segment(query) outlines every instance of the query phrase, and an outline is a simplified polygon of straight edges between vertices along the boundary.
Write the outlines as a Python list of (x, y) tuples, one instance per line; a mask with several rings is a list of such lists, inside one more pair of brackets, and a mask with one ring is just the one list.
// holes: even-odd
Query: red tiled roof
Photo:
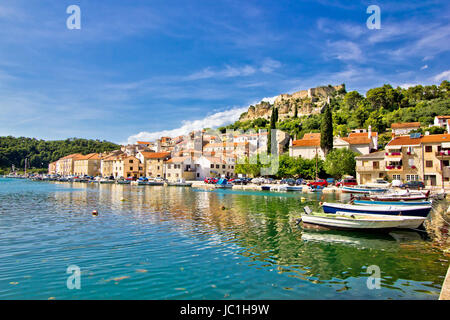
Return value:
[(165, 158), (169, 156), (170, 156), (170, 152), (141, 152), (145, 159), (160, 159)]
[(446, 142), (450, 142), (450, 134), (434, 134), (436, 135), (431, 135), (423, 136), (422, 139), (422, 143), (431, 143)]
[(294, 148), (295, 147), (306, 147), (315, 146), (319, 147), (320, 145), (320, 139), (303, 139), (299, 140), (294, 140), (292, 144)]
[[(360, 133), (349, 133), (348, 137), (350, 138), (357, 137), (368, 137), (368, 132), (362, 132)], [(378, 134), (378, 132), (371, 132), (371, 136), (374, 137), (376, 137)]]
[(410, 128), (416, 128), (420, 127), (420, 122), (409, 122), (407, 123), (395, 123), (391, 124), (391, 128), (393, 129)]
[(422, 139), (420, 138), (415, 138), (413, 139), (409, 137), (411, 136), (397, 136), (387, 144), (387, 148), (389, 146), (393, 146), (412, 145), (418, 145), (420, 144)]

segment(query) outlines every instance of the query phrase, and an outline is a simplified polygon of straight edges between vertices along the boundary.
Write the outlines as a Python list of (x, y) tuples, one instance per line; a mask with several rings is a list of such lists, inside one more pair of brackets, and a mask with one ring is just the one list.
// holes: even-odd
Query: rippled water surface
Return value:
[[(0, 299), (353, 299), (437, 299), (448, 265), (447, 258), (433, 248), (421, 234), (414, 232), (395, 232), (384, 235), (372, 235), (343, 232), (323, 232), (304, 230), (294, 224), (304, 205), (318, 208), (318, 201), (339, 201), (332, 195), (235, 191), (227, 190), (210, 192), (188, 188), (41, 182), (0, 178)], [(81, 268), (81, 290), (68, 290), (66, 283), (68, 276), (67, 269), (71, 264)], [(381, 289), (368, 290), (367, 266), (378, 265), (381, 271)], [(90, 213), (96, 208), (100, 215), (94, 218)]]

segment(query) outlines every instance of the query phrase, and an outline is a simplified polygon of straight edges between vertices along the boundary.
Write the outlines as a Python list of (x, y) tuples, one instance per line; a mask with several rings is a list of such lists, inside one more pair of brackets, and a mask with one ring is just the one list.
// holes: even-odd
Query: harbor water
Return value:
[[(434, 247), (424, 232), (406, 231), (394, 231), (388, 234), (372, 234), (348, 232), (303, 230), (295, 222), (306, 205), (318, 210), (320, 201), (341, 201), (341, 195), (316, 193), (220, 190), (204, 190), (184, 187), (141, 186), (76, 183), (44, 182), (1, 178), (0, 186), (0, 299), (358, 299), (437, 299), (449, 264), (448, 257)], [(71, 287), (68, 280), (74, 267), (80, 270), (79, 289)], [(375, 286), (377, 279), (372, 270), (380, 270), (379, 286)], [(98, 210), (98, 216), (91, 215), (93, 210)]]

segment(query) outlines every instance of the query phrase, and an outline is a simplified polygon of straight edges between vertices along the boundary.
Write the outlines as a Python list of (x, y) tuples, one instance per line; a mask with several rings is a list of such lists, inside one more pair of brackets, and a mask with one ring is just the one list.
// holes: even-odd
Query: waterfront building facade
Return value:
[(390, 180), (400, 180), (404, 182), (418, 180), (423, 181), (426, 186), (446, 187), (450, 187), (450, 134), (427, 135), (423, 136), (419, 134), (412, 134), (409, 136), (398, 136), (393, 138), (386, 146), (385, 151), (356, 157), (356, 170), (358, 183), (364, 184), (373, 180), (386, 177)]
[(74, 168), (74, 175), (81, 176), (97, 176), (101, 174), (101, 155), (97, 153), (92, 153), (87, 155), (76, 157), (73, 162)]

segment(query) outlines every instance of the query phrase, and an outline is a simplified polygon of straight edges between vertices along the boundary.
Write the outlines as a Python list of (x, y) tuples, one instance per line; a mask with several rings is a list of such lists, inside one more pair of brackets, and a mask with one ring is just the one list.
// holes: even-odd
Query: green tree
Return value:
[(356, 163), (355, 158), (356, 154), (352, 151), (348, 149), (342, 148), (338, 148), (340, 149), (335, 149), (328, 153), (325, 160), (324, 165), (325, 172), (333, 177), (338, 179), (345, 175), (350, 175), (355, 176), (355, 169)]
[(329, 104), (327, 105), (322, 116), (321, 129), (321, 138), (320, 145), (321, 147), (324, 151), (325, 155), (331, 150), (333, 149), (333, 126), (332, 115)]
[(352, 92), (348, 92), (344, 97), (344, 101), (345, 105), (350, 109), (353, 109), (357, 108), (359, 102), (363, 100), (364, 98), (363, 96), (356, 91), (350, 91)]

